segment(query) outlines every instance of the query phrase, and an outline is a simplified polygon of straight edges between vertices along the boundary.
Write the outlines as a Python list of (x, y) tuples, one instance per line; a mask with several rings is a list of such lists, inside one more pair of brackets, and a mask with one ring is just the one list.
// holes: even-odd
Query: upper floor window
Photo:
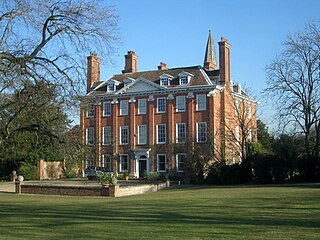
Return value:
[(186, 108), (186, 97), (184, 96), (177, 96), (176, 99), (176, 112), (185, 112)]
[(235, 112), (235, 116), (238, 116), (239, 110), (239, 104), (238, 100), (235, 100), (234, 102)]
[(147, 126), (145, 125), (138, 125), (138, 144), (146, 144), (147, 142)]
[(166, 111), (166, 98), (162, 97), (164, 98), (157, 98), (157, 113), (165, 113)]
[(199, 143), (206, 142), (207, 140), (207, 123), (205, 122), (197, 122), (196, 125), (196, 129), (197, 133), (196, 131), (197, 141)]
[(138, 99), (138, 114), (146, 114), (147, 106), (147, 104), (146, 99)]
[(177, 123), (176, 126), (176, 143), (184, 143), (186, 140), (186, 124), (184, 123)]
[(200, 95), (196, 95), (196, 110), (199, 111), (205, 111), (206, 109), (206, 95), (204, 94), (198, 94)]
[(104, 102), (103, 105), (103, 116), (111, 116), (111, 102)]
[(128, 126), (121, 126), (120, 129), (120, 145), (125, 145), (129, 144), (129, 130)]
[(94, 104), (90, 104), (87, 109), (86, 113), (86, 117), (94, 117)]
[(94, 143), (94, 128), (92, 127), (90, 127), (86, 129), (86, 144), (91, 145), (95, 144)]
[(112, 139), (112, 131), (111, 126), (105, 126), (107, 127), (103, 127), (103, 137), (102, 141), (103, 139), (102, 144), (105, 145), (111, 145)]
[(157, 127), (156, 131), (157, 135), (157, 144), (165, 144), (166, 142), (166, 125), (164, 124), (159, 124), (155, 127)]
[(120, 115), (128, 115), (128, 100), (121, 100), (120, 103)]

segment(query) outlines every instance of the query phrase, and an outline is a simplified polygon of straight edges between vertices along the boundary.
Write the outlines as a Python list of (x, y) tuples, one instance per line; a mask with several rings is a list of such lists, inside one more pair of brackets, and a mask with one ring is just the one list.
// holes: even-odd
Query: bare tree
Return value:
[(289, 127), (293, 128), (296, 133), (303, 134), (304, 138), (305, 155), (308, 157), (312, 156), (319, 157), (320, 131), (320, 64), (320, 30), (318, 25), (311, 23), (306, 25), (304, 31), (293, 35), (289, 35), (284, 43), (284, 51), (272, 61), (267, 67), (267, 87), (265, 91), (269, 97), (273, 98), (278, 111), (278, 117), (284, 128)]
[[(77, 102), (78, 96), (85, 92), (84, 83), (86, 79), (86, 64), (84, 56), (91, 51), (97, 51), (105, 59), (109, 59), (115, 51), (120, 39), (117, 26), (118, 17), (114, 8), (105, 4), (106, 1), (92, 0), (2, 0), (0, 4), (0, 120), (1, 126), (8, 126), (10, 122), (4, 122), (8, 118), (12, 122), (24, 112), (22, 108), (10, 116), (4, 117), (8, 108), (14, 109), (17, 102), (24, 99), (16, 99), (21, 91), (33, 98), (35, 93), (31, 92), (27, 94), (28, 86), (37, 86), (37, 83), (45, 81), (49, 87), (54, 86), (57, 92), (56, 103), (60, 105), (62, 110), (66, 111)], [(37, 131), (38, 128), (23, 127), (27, 131)], [(3, 137), (1, 133), (5, 133), (8, 128), (2, 131), (0, 126), (0, 144)], [(11, 97), (15, 93), (15, 98)]]
[(256, 140), (256, 131), (257, 127), (256, 118), (256, 109), (257, 101), (249, 97), (242, 89), (240, 85), (235, 85), (237, 91), (232, 92), (233, 100), (229, 102), (229, 109), (235, 113), (230, 112), (230, 116), (228, 121), (226, 123), (226, 151), (230, 152), (228, 156), (232, 155), (234, 161), (240, 161), (247, 158), (249, 143)]

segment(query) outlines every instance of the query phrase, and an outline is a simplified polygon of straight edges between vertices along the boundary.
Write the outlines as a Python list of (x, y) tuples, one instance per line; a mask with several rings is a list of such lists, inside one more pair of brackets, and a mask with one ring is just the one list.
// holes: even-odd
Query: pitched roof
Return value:
[(209, 34), (207, 43), (205, 55), (204, 60), (204, 65), (205, 67), (206, 63), (211, 63), (213, 67), (217, 69), (217, 61), (215, 48), (213, 38), (210, 30), (209, 29)]

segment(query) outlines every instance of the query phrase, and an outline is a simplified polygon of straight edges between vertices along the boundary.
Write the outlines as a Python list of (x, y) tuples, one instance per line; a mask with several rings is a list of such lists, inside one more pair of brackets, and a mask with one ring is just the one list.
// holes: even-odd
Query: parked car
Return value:
[(103, 167), (89, 167), (85, 169), (85, 177), (86, 177), (90, 180), (97, 179), (99, 176), (100, 175), (105, 172), (112, 172), (111, 170)]

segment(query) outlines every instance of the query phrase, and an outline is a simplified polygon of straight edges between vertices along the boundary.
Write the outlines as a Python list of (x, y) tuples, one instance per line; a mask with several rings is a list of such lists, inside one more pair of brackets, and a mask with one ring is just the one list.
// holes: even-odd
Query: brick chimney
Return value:
[(133, 73), (138, 71), (138, 56), (136, 56), (134, 51), (131, 50), (127, 52), (127, 55), (125, 55), (125, 67), (122, 73)]
[(97, 54), (92, 52), (91, 51), (90, 56), (87, 57), (88, 64), (87, 65), (87, 93), (91, 91), (92, 89), (93, 84), (99, 82), (100, 80), (100, 59), (99, 59)]
[(162, 62), (161, 61), (159, 67), (158, 65), (158, 70), (167, 70), (168, 68), (167, 69), (167, 64)]
[(221, 41), (219, 43), (219, 57), (220, 79), (220, 83), (223, 84), (230, 86), (230, 51), (231, 45), (229, 44), (227, 39), (223, 37), (221, 37)]

